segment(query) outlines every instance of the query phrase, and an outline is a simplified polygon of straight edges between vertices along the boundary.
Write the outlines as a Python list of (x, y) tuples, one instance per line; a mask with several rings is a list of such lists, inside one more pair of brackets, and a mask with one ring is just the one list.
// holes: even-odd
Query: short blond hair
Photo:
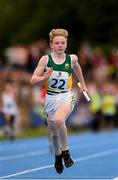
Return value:
[(64, 29), (52, 29), (49, 34), (50, 40), (51, 43), (52, 41), (54, 38), (54, 37), (59, 36), (64, 36), (67, 40), (68, 36), (68, 31)]

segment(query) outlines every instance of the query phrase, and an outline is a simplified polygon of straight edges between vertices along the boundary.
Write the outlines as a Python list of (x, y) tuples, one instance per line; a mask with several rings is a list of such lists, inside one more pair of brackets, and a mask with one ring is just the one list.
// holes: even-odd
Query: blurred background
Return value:
[(57, 0), (56, 2), (53, 0), (23, 0), (0, 0), (0, 10), (1, 14), (0, 19), (0, 139), (12, 139), (23, 137), (27, 137), (43, 135), (47, 135), (47, 128), (44, 113), (43, 106), (45, 95), (45, 88), (43, 85), (39, 86), (37, 85), (31, 86), (30, 81), (33, 72), (36, 67), (40, 57), (43, 55), (50, 53), (49, 40), (49, 33), (52, 28), (64, 28), (68, 30), (69, 34), (67, 53), (73, 53), (78, 55), (80, 64), (82, 68), (91, 99), (91, 103), (88, 103), (76, 85), (77, 80), (75, 76), (73, 79), (73, 91), (76, 93), (77, 99), (76, 105), (71, 115), (67, 120), (67, 124), (69, 132), (79, 132), (89, 130), (97, 132), (104, 130), (118, 128), (118, 26), (117, 22), (118, 18), (118, 5), (117, 0), (88, 0), (79, 1), (81, 0)]

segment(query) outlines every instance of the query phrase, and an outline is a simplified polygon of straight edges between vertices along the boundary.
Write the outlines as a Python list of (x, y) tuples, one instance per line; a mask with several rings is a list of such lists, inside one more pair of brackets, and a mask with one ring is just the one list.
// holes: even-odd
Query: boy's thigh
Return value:
[(70, 105), (71, 104), (67, 102), (63, 102), (58, 108), (55, 113), (54, 115), (54, 119), (56, 120), (60, 119), (62, 121), (66, 120), (69, 115), (70, 114), (72, 110)]

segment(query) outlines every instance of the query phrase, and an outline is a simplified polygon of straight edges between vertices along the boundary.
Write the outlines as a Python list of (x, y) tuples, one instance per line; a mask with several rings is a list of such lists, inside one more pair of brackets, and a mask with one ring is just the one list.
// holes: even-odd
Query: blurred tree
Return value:
[(70, 33), (70, 38), (69, 47), (71, 47), (72, 51), (77, 49), (80, 41), (87, 38), (90, 42), (102, 44), (108, 44), (110, 43), (114, 45), (118, 45), (118, 39), (116, 38), (118, 35), (118, 25), (117, 27), (118, 11), (117, 13), (118, 5), (117, 0), (88, 0), (90, 1), (84, 0), (56, 0), (58, 1), (52, 0), (9, 0), (0, 0), (0, 10), (1, 14), (0, 19), (0, 50), (4, 49), (4, 48), (13, 44), (22, 43), (29, 43), (33, 41), (37, 40), (41, 38), (48, 38), (48, 33), (50, 29), (59, 27), (63, 28), (67, 28)]

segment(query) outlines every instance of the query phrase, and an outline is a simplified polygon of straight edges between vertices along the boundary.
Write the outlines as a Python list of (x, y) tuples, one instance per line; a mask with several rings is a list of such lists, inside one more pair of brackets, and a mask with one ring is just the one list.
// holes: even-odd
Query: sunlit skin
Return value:
[(64, 53), (67, 47), (67, 39), (65, 37), (61, 36), (56, 36), (56, 38), (55, 36), (53, 40), (50, 44), (50, 48), (51, 47), (53, 51), (52, 54), (53, 56), (57, 56), (63, 58), (64, 57)]

